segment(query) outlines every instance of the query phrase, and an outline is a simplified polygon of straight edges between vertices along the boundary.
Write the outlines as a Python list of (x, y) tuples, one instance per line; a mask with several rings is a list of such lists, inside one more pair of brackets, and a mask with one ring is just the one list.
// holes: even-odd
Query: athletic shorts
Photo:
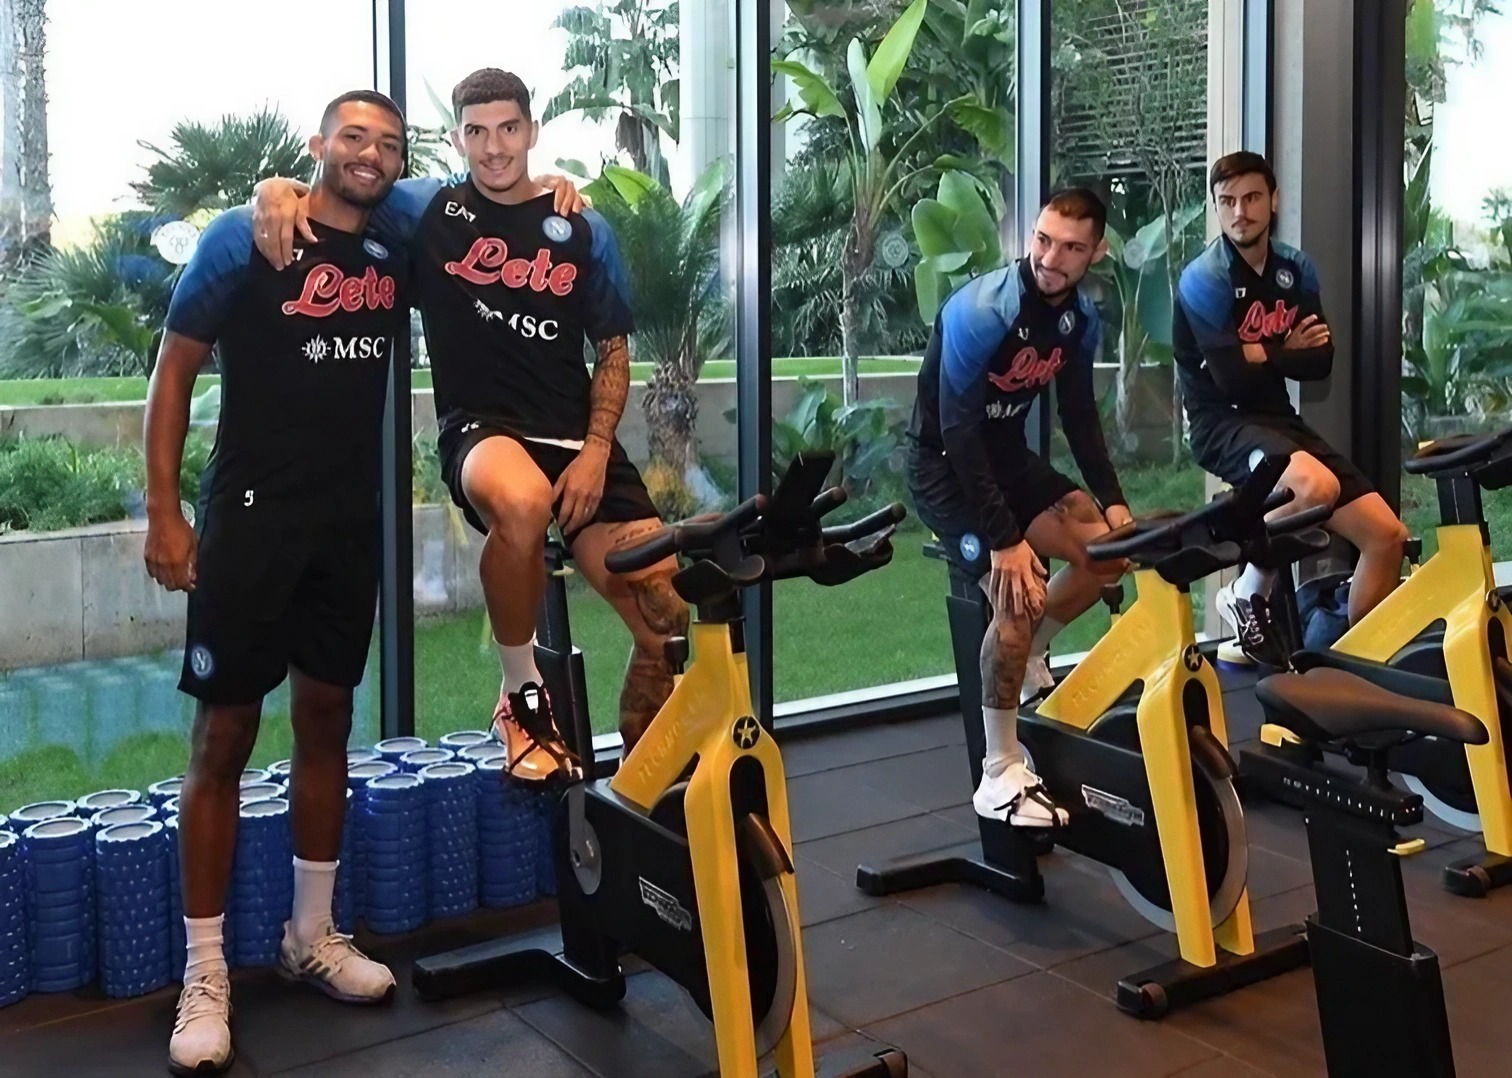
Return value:
[[(908, 483), (920, 519), (940, 541), (951, 563), (978, 578), (990, 572), (991, 545), (982, 528), (979, 514), (967, 496), (947, 457), (942, 453), (913, 446), (908, 459)], [(994, 463), (994, 476), (1007, 505), (1022, 531), (1027, 531), (1032, 521), (1067, 495), (1079, 490), (1079, 486), (1035, 453), (1025, 450), (1011, 460)]]
[(304, 520), (273, 520), (240, 513), (238, 505), (209, 506), (200, 522), (195, 589), (189, 593), (185, 655), (180, 690), (209, 704), (245, 704), (259, 701), (284, 680), (291, 665), (313, 679), (350, 689), (360, 684), (366, 667), (377, 607), (381, 537), (376, 517), (320, 524)]
[(1339, 480), (1340, 492), (1335, 508), (1342, 507), (1374, 491), (1373, 485), (1351, 461), (1332, 447), (1298, 416), (1216, 416), (1212, 421), (1194, 424), (1191, 439), (1195, 461), (1204, 469), (1234, 487), (1241, 486), (1264, 455), (1306, 452), (1321, 462)]
[[(489, 437), (508, 437), (521, 445), (553, 486), (580, 451), (572, 448), (528, 440), (505, 428), (477, 420), (452, 425), (438, 439), (443, 478), (454, 501), (473, 528), (486, 536), (488, 528), (467, 499), (462, 482), (463, 463), (474, 447)], [(616, 438), (612, 446), (606, 470), (603, 495), (594, 518), (587, 523), (617, 523), (656, 519), (660, 517), (638, 470)], [(586, 525), (563, 537), (569, 548)]]

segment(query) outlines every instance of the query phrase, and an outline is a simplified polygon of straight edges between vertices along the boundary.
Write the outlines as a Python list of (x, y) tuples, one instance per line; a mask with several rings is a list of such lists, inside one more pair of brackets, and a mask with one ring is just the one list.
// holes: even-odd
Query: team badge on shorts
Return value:
[(376, 240), (369, 238), (364, 241), (363, 246), (366, 251), (374, 257), (380, 259), (386, 259), (389, 254), (388, 250)]
[(542, 226), (543, 232), (550, 240), (559, 243), (565, 242), (571, 237), (572, 231), (570, 223), (565, 219), (559, 216), (554, 215), (545, 219)]
[(1289, 289), (1294, 285), (1295, 281), (1294, 275), (1287, 269), (1283, 267), (1277, 270), (1275, 279), (1279, 287), (1285, 289)]
[(208, 649), (202, 645), (195, 645), (190, 652), (190, 667), (195, 676), (204, 681), (213, 673), (214, 667), (213, 657)]
[(1059, 330), (1062, 336), (1069, 335), (1075, 327), (1076, 323), (1075, 311), (1067, 310), (1062, 316), (1059, 321)]
[(963, 559), (969, 562), (975, 562), (980, 558), (982, 551), (981, 542), (978, 537), (970, 532), (960, 538), (959, 547)]

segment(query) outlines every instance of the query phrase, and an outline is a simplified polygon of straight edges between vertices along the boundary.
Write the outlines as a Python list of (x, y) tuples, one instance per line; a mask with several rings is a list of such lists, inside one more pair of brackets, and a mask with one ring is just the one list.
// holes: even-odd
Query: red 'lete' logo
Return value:
[(533, 260), (521, 258), (510, 259), (508, 245), (502, 240), (490, 237), (476, 239), (463, 260), (447, 262), (445, 268), (447, 272), (479, 285), (500, 283), (511, 289), (528, 287), (537, 292), (549, 291), (558, 296), (566, 296), (571, 292), (578, 272), (577, 266), (572, 264), (553, 266), (549, 250), (540, 248)]
[(1238, 332), (1239, 339), (1246, 343), (1257, 343), (1289, 333), (1296, 320), (1298, 312), (1298, 306), (1287, 307), (1284, 301), (1277, 300), (1274, 310), (1268, 310), (1262, 301), (1256, 300), (1250, 307)]
[(1059, 347), (1054, 348), (1048, 356), (1042, 359), (1034, 347), (1025, 347), (1015, 355), (1006, 373), (1002, 374), (987, 373), (989, 380), (1001, 391), (1011, 393), (1030, 388), (1038, 388), (1049, 384), (1063, 364), (1063, 350)]
[(328, 263), (319, 265), (306, 275), (300, 299), (282, 304), (282, 312), (287, 315), (303, 314), (315, 317), (327, 317), (339, 311), (354, 312), (364, 308), (376, 311), (379, 307), (393, 309), (397, 284), (392, 276), (379, 277), (374, 267), (368, 266), (361, 277), (349, 276), (336, 266)]

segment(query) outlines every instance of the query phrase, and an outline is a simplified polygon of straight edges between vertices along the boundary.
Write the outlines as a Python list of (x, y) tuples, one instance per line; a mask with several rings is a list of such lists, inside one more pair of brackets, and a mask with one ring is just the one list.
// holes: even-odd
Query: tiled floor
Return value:
[[(971, 840), (975, 835), (959, 720), (942, 718), (833, 735), (787, 746), (813, 1027), (820, 1054), (880, 1042), (905, 1049), (914, 1078), (1053, 1078), (1093, 1073), (1121, 1078), (1301, 1078), (1325, 1073), (1310, 972), (1304, 969), (1150, 1024), (1123, 1016), (1109, 998), (1118, 977), (1171, 957), (1174, 943), (1128, 909), (1101, 867), (1062, 853), (1045, 860), (1046, 904), (1020, 906), (952, 885), (886, 899), (869, 898), (853, 886), (857, 863)], [(441, 929), (400, 941), (371, 941), (371, 952), (395, 965), (403, 989), (393, 1008), (354, 1011), (261, 974), (236, 978), (234, 1027), (240, 1056), (232, 1074), (375, 1078), (494, 1075), (678, 1078), (715, 1072), (709, 1027), (682, 992), (659, 974), (638, 967), (620, 1008), (594, 1013), (540, 987), (438, 1005), (421, 1004), (406, 987), (412, 957), (551, 916), (544, 908), (511, 917)], [(1442, 829), (1424, 827), (1430, 848), (1404, 865), (1416, 936), (1440, 953), (1460, 1078), (1494, 1078), (1512, 1070), (1512, 890), (1478, 901), (1453, 898), (1438, 888), (1437, 870), (1475, 845)], [(162, 1073), (174, 997), (167, 992), (123, 1004), (82, 997), (37, 997), (0, 1011), (0, 1075), (150, 1075)], [(1260, 929), (1297, 922), (1313, 908), (1301, 817), (1272, 805), (1249, 809), (1254, 920)], [(1255, 738), (1259, 722), (1252, 698), (1241, 685), (1227, 695), (1230, 737), (1237, 744)]]

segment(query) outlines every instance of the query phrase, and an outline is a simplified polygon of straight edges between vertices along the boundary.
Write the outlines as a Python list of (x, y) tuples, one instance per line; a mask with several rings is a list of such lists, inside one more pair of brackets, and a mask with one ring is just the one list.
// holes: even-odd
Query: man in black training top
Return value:
[[(294, 742), (290, 788), (294, 858), (294, 902), (280, 949), (280, 970), (348, 1003), (377, 1003), (391, 998), (395, 980), (386, 967), (365, 957), (333, 926), (332, 899), (346, 806), (347, 749), (354, 688), (363, 678), (377, 603), (381, 424), (393, 351), (408, 335), (402, 260), (365, 232), (370, 212), (400, 176), (405, 158), (405, 128), (397, 106), (381, 94), (357, 90), (331, 102), (309, 150), (323, 167), (310, 201), (316, 245), (299, 242), (293, 273), (275, 271), (254, 249), (250, 208), (231, 209), (209, 224), (174, 292), (149, 392), (145, 428), (148, 481), (147, 569), (164, 588), (189, 591), (187, 638), (180, 688), (198, 700), (190, 762), (179, 801), (179, 836), (188, 958), (168, 1060), (174, 1074), (218, 1073), (232, 1064), (229, 987), (221, 928), (237, 835), (240, 779), (256, 741), (263, 696), (291, 676)], [(215, 445), (203, 479), (195, 531), (180, 512), (179, 478), (193, 385), (213, 347), (218, 353), (223, 401)]]
[[(407, 179), (377, 208), (371, 225), (383, 239), (408, 248), (433, 372), (443, 473), (454, 500), (474, 527), (486, 536), (479, 570), (504, 677), (493, 715), (494, 730), (509, 749), (507, 775), (526, 782), (552, 781), (578, 773), (562, 745), (534, 657), (534, 628), (545, 586), (543, 558), (547, 528), (555, 520), (583, 577), (616, 609), (635, 641), (620, 701), (620, 730), (628, 753), (673, 688), (663, 643), (686, 630), (687, 610), (671, 586), (675, 558), (625, 577), (608, 574), (604, 556), (658, 528), (661, 522), (640, 475), (615, 436), (630, 388), (627, 337), (634, 330), (627, 284), (614, 233), (594, 210), (562, 215), (527, 169), (539, 133), (526, 87), (514, 74), (485, 68), (470, 75), (453, 89), (454, 145), (469, 163), (465, 177)], [(278, 265), (279, 236), (298, 226), (299, 187), (272, 179), (260, 185), (256, 210), (273, 235), (263, 250)], [(585, 342), (596, 357), (591, 375), (584, 359)]]
[[(909, 483), (921, 519), (940, 537), (951, 560), (983, 582), (994, 613), (981, 653), (986, 748), (982, 781), (973, 798), (977, 814), (1023, 826), (1047, 826), (1064, 817), (1029, 768), (1016, 733), (1017, 710), (1053, 685), (1046, 656), (1052, 636), (1096, 602), (1102, 586), (1122, 575), (1124, 563), (1091, 563), (1086, 544), (1132, 519), (1105, 444), (1093, 391), (1093, 365), (1100, 351), (1101, 323), (1095, 306), (1077, 287), (1091, 264), (1105, 254), (1106, 209), (1096, 194), (1084, 188), (1058, 193), (1038, 215), (1026, 259), (970, 281), (946, 301), (937, 319), (921, 370), (910, 432)], [(1024, 424), (1033, 402), (1053, 381), (1065, 434), (1092, 497), (1027, 447)], [(1062, 559), (1069, 564), (1046, 584), (1041, 557)]]
[[(1261, 155), (1241, 151), (1221, 158), (1212, 165), (1209, 182), (1222, 232), (1182, 273), (1174, 306), (1173, 338), (1196, 463), (1236, 487), (1267, 454), (1290, 454), (1290, 462), (1278, 485), (1294, 492), (1294, 500), (1271, 515), (1276, 518), (1323, 504), (1335, 508), (1327, 527), (1354, 545), (1360, 554), (1350, 589), (1349, 618), (1353, 624), (1375, 607), (1399, 583), (1406, 529), (1358, 468), (1301, 420), (1288, 393), (1287, 380), (1318, 381), (1329, 377), (1335, 351), (1322, 306), (1317, 269), (1306, 254), (1271, 237), (1279, 197), (1273, 171)], [(1268, 595), (1275, 573), (1250, 565), (1215, 597), (1219, 610), (1235, 631), (1245, 653), (1252, 655), (1264, 647), (1263, 633), (1250, 604), (1255, 597)]]

